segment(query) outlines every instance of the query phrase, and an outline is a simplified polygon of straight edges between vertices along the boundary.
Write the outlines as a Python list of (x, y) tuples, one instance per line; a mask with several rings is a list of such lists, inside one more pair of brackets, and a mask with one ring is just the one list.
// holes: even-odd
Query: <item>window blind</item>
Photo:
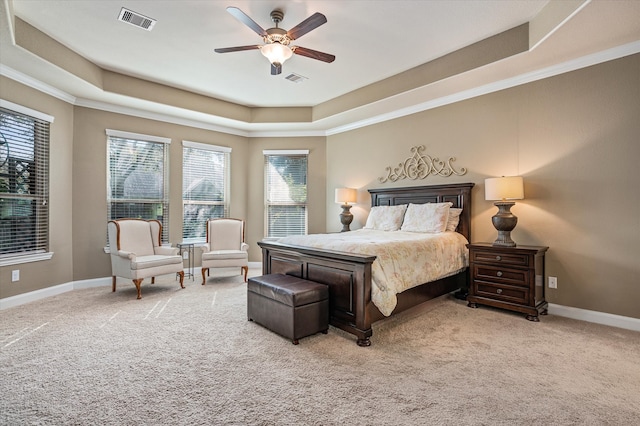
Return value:
[[(169, 143), (129, 138), (122, 136), (114, 136), (115, 132), (107, 131), (108, 136), (107, 169), (107, 192), (108, 220), (123, 218), (156, 219), (162, 223), (162, 242), (168, 242), (169, 228), (168, 152)], [(135, 135), (139, 138), (144, 135)]]
[(308, 154), (288, 153), (280, 154), (275, 151), (269, 151), (265, 156), (265, 219), (266, 223), (265, 232), (267, 237), (281, 237), (291, 235), (303, 235), (307, 233), (307, 166)]
[(206, 241), (206, 221), (210, 218), (228, 217), (229, 193), (229, 178), (230, 148), (216, 146), (187, 141), (183, 141), (183, 178), (182, 182), (183, 206), (183, 240), (190, 241)]
[(49, 227), (48, 189), (49, 185), (49, 135), (50, 121), (2, 107), (0, 111), (0, 257), (9, 257), (26, 254), (39, 253), (48, 251)]

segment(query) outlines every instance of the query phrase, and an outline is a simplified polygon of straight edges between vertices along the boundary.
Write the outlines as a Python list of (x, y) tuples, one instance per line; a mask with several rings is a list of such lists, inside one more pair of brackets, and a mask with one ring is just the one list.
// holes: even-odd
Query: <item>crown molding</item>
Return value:
[(323, 130), (244, 130), (230, 126), (223, 126), (200, 120), (186, 119), (175, 115), (152, 112), (142, 109), (122, 106), (111, 103), (76, 97), (4, 65), (0, 64), (0, 74), (39, 91), (76, 106), (85, 107), (110, 112), (181, 125), (249, 138), (256, 137), (272, 138), (277, 137), (324, 137), (342, 133), (377, 124), (454, 103), (491, 93), (525, 84), (635, 54), (640, 53), (640, 40), (599, 52), (527, 73), (414, 105), (331, 128)]
[(250, 133), (239, 129), (208, 123), (204, 121), (187, 119), (169, 114), (158, 113), (136, 108), (122, 106), (110, 103), (82, 98), (78, 98), (74, 105), (104, 111), (159, 121), (180, 125), (208, 130), (245, 137), (249, 137)]
[(76, 101), (76, 97), (36, 79), (3, 64), (0, 64), (0, 75), (8, 78), (46, 94), (73, 105)]
[(562, 63), (481, 86), (397, 110), (333, 128), (326, 131), (327, 136), (341, 133), (399, 118), (442, 106), (525, 84), (573, 71), (634, 54), (640, 53), (640, 40), (619, 46)]

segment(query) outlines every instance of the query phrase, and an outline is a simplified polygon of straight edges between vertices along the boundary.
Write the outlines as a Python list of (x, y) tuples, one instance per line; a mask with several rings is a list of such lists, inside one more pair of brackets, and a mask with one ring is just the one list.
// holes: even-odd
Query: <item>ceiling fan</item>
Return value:
[(271, 64), (271, 75), (282, 74), (282, 64), (295, 53), (299, 55), (329, 63), (335, 60), (336, 56), (299, 46), (291, 46), (290, 43), (328, 21), (322, 13), (315, 13), (287, 32), (277, 26), (284, 19), (284, 13), (278, 9), (273, 10), (270, 15), (272, 20), (275, 24), (275, 28), (264, 29), (237, 7), (227, 7), (227, 11), (237, 19), (246, 25), (263, 38), (265, 44), (214, 49), (218, 53), (227, 53), (248, 50), (259, 49), (264, 56), (268, 58)]

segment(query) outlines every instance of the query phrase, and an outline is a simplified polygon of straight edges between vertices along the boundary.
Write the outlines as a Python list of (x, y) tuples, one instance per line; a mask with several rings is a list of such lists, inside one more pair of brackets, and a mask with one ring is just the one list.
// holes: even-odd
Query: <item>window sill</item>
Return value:
[(54, 252), (38, 252), (40, 253), (26, 254), (22, 254), (13, 256), (3, 257), (0, 258), (0, 267), (13, 265), (18, 264), (28, 263), (40, 261), (49, 260), (53, 257)]

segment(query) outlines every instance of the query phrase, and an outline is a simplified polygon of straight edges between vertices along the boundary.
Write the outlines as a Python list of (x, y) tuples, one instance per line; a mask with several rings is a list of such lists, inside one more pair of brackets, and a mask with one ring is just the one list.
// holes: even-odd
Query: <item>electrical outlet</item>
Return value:
[(19, 281), (20, 277), (20, 271), (18, 270), (13, 270), (12, 273), (12, 282), (14, 282)]
[(183, 259), (185, 259), (185, 260), (189, 258), (189, 253), (188, 251), (184, 251), (182, 254)]
[(550, 288), (557, 289), (557, 277), (549, 276), (548, 281), (548, 287)]

